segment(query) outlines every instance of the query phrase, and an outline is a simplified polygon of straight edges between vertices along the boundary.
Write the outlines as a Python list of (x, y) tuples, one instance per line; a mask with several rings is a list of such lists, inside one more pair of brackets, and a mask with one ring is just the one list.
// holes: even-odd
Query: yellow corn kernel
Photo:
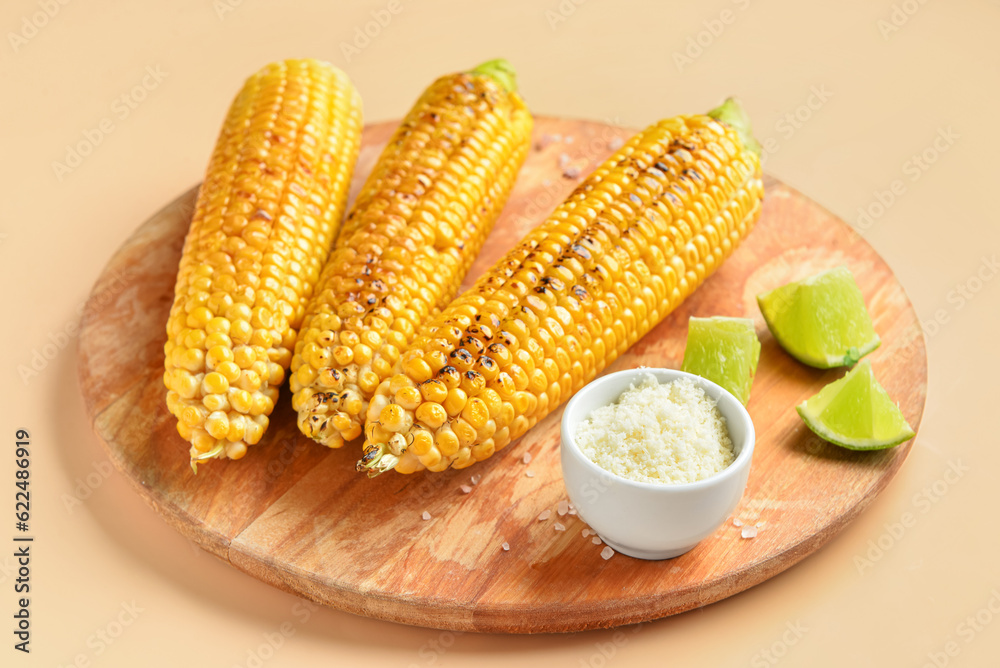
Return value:
[(463, 419), (459, 418), (452, 423), (452, 430), (458, 439), (460, 448), (464, 448), (468, 447), (474, 443), (477, 435), (475, 429), (468, 422)]
[(338, 412), (331, 418), (331, 422), (337, 431), (344, 431), (349, 430), (353, 421), (351, 415), (344, 412)]
[(227, 411), (230, 407), (228, 400), (225, 394), (218, 393), (220, 394), (206, 394), (203, 400), (203, 403), (208, 410), (212, 412), (221, 411)]
[(225, 447), (225, 455), (230, 459), (236, 460), (242, 458), (247, 453), (247, 444), (241, 441), (237, 441), (233, 442), (228, 442)]
[(334, 348), (331, 354), (333, 359), (337, 366), (342, 367), (350, 364), (353, 360), (354, 353), (350, 347), (341, 345)]
[(229, 394), (229, 401), (234, 410), (241, 414), (245, 414), (249, 413), (253, 404), (253, 397), (250, 392), (236, 388), (232, 388)]
[(408, 427), (407, 412), (399, 404), (389, 404), (381, 412), (379, 418), (379, 422), (383, 429), (393, 432), (401, 431)]
[(401, 389), (395, 394), (394, 401), (399, 404), (405, 409), (410, 410), (414, 410), (420, 405), (422, 398), (420, 391), (415, 387), (406, 387)]
[(430, 380), (420, 384), (420, 391), (423, 399), (428, 402), (439, 403), (443, 403), (448, 394), (448, 388), (440, 380)]
[(427, 454), (433, 445), (433, 438), (431, 433), (423, 429), (412, 431), (413, 440), (409, 447), (409, 451), (418, 456), (423, 456)]
[(200, 428), (196, 428), (191, 431), (190, 441), (193, 447), (197, 452), (204, 453), (209, 451), (216, 446), (217, 440), (206, 431)]
[(209, 412), (203, 405), (199, 404), (185, 406), (180, 416), (180, 420), (188, 426), (193, 428), (202, 426)]
[(202, 385), (202, 391), (206, 394), (222, 394), (228, 391), (229, 387), (229, 383), (227, 379), (223, 374), (216, 372), (212, 372), (205, 375)]
[(205, 429), (214, 439), (225, 439), (228, 434), (230, 425), (226, 413), (220, 411), (216, 411), (208, 415), (205, 421)]
[(402, 389), (415, 386), (414, 382), (406, 376), (402, 374), (398, 374), (389, 379), (389, 392), (394, 395), (399, 393)]
[(435, 433), (435, 444), (439, 453), (443, 456), (453, 456), (458, 452), (459, 446), (459, 439), (447, 423)]
[(415, 416), (420, 423), (431, 429), (436, 429), (445, 423), (448, 419), (448, 415), (446, 411), (440, 404), (433, 402), (424, 402), (416, 409)]
[(468, 400), (461, 413), (462, 418), (470, 424), (475, 431), (484, 426), (489, 417), (489, 412), (485, 402), (481, 399), (475, 397)]
[(403, 370), (415, 383), (420, 383), (431, 378), (433, 372), (429, 364), (422, 359), (418, 358), (414, 358), (403, 362)]

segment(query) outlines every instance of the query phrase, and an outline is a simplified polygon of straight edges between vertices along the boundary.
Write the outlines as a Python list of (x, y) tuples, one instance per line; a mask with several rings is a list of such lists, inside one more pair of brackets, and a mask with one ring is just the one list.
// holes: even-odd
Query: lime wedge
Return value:
[(893, 447), (912, 438), (915, 434), (896, 405), (877, 381), (872, 372), (870, 364), (867, 360), (859, 364), (842, 378), (825, 386), (820, 392), (795, 408), (810, 429), (823, 439), (839, 446), (854, 450), (872, 450)]
[(758, 363), (761, 347), (754, 328), (753, 321), (749, 319), (716, 316), (708, 318), (690, 317), (682, 370), (705, 378), (725, 388), (745, 405), (749, 401), (752, 382)]
[(880, 340), (874, 329), (859, 289), (850, 270), (841, 266), (802, 280), (790, 283), (757, 296), (757, 301), (768, 327), (782, 348), (803, 363), (820, 368), (852, 365), (879, 346)]

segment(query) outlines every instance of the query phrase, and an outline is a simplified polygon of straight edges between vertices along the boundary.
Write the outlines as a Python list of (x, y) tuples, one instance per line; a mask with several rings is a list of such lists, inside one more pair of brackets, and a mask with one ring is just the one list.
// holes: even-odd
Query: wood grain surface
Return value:
[[(607, 371), (640, 366), (680, 367), (689, 316), (727, 315), (754, 318), (763, 349), (749, 407), (758, 439), (747, 490), (733, 517), (760, 529), (755, 538), (741, 538), (741, 529), (729, 521), (691, 551), (673, 560), (646, 562), (618, 554), (605, 561), (577, 516), (555, 512), (566, 494), (559, 471), (559, 409), (501, 453), (466, 470), (368, 478), (354, 471), (359, 444), (329, 451), (298, 434), (286, 386), (265, 437), (243, 460), (207, 462), (194, 477), (188, 464), (188, 444), (178, 436), (166, 407), (162, 377), (165, 330), (181, 248), (196, 194), (194, 187), (140, 226), (113, 257), (96, 284), (85, 310), (79, 344), (81, 389), (96, 432), (117, 468), (166, 521), (210, 552), (264, 582), (339, 609), (402, 623), (449, 629), (517, 633), (576, 631), (654, 619), (707, 604), (759, 584), (816, 551), (857, 515), (885, 487), (908, 455), (912, 441), (890, 450), (864, 453), (843, 450), (815, 438), (798, 417), (793, 407), (844, 372), (809, 369), (783, 352), (765, 327), (754, 298), (759, 292), (840, 264), (853, 270), (883, 343), (870, 357), (876, 376), (916, 430), (926, 398), (926, 348), (914, 309), (886, 263), (849, 226), (788, 186), (767, 177), (763, 215), (745, 242), (701, 288)], [(546, 215), (605, 157), (631, 131), (591, 122), (537, 117), (535, 142), (508, 205), (468, 278), (469, 283)], [(368, 126), (353, 186), (355, 193), (396, 124)]]

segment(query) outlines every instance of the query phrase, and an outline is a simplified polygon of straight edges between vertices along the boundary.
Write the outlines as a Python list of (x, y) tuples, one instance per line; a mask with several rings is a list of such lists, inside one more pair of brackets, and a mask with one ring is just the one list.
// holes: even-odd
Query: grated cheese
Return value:
[(575, 438), (582, 452), (598, 466), (620, 477), (641, 482), (664, 483), (685, 483), (704, 479), (725, 469), (736, 458), (725, 421), (714, 401), (690, 379), (683, 378), (661, 385), (652, 374), (647, 374), (638, 388), (634, 384), (618, 398), (617, 402), (594, 410), (577, 428)]

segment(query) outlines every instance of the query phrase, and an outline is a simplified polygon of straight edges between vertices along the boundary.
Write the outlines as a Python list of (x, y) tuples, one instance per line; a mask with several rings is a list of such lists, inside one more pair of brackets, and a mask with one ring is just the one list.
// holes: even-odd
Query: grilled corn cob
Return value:
[(563, 402), (660, 321), (717, 268), (747, 234), (760, 214), (763, 192), (758, 149), (741, 108), (732, 100), (707, 115), (669, 118), (635, 136), (579, 186), (569, 198), (467, 291), (427, 323), (400, 359), (394, 376), (380, 384), (367, 412), (365, 452), (357, 467), (374, 475), (392, 468), (402, 472), (466, 467), (505, 447)]
[[(388, 375), (422, 322), (452, 299), (504, 205), (529, 148), (533, 120), (516, 91), (514, 75), (506, 61), (490, 61), (469, 72), (440, 77), (420, 97), (386, 147), (351, 210), (308, 310), (292, 361), (290, 383), (301, 432), (326, 446), (337, 447), (361, 435), (365, 411), (376, 388)], [(405, 404), (420, 400), (415, 394)]]
[(184, 247), (167, 328), (164, 377), (169, 411), (178, 418), (177, 430), (190, 444), (191, 465), (210, 458), (240, 459), (263, 435), (291, 358), (297, 329), (343, 215), (351, 174), (360, 147), (361, 107), (359, 95), (345, 74), (328, 63), (311, 60), (291, 60), (268, 65), (248, 79), (230, 107), (202, 184)]

